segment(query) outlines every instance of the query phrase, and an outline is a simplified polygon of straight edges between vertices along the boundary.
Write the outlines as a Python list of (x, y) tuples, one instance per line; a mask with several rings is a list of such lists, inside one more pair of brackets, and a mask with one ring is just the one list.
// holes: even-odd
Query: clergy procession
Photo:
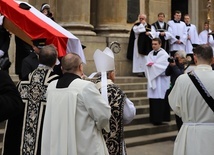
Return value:
[[(177, 128), (179, 132), (174, 144), (174, 155), (211, 155), (214, 151), (212, 147), (214, 135), (213, 133), (214, 129), (214, 104), (213, 106), (214, 89), (208, 84), (214, 77), (214, 73), (212, 69), (214, 42), (213, 34), (210, 29), (209, 22), (205, 21), (204, 26), (204, 30), (198, 34), (196, 26), (190, 23), (190, 16), (187, 14), (183, 15), (185, 22), (181, 21), (182, 13), (178, 10), (174, 12), (174, 18), (166, 23), (164, 20), (165, 16), (162, 12), (158, 14), (158, 21), (150, 25), (150, 24), (146, 22), (147, 17), (144, 13), (139, 15), (139, 22), (133, 26), (130, 35), (127, 56), (133, 63), (133, 73), (137, 73), (137, 76), (145, 76), (147, 79), (147, 96), (149, 99), (150, 113), (150, 122), (155, 125), (161, 125), (165, 122), (170, 122), (170, 109), (172, 109), (175, 113)], [(144, 45), (148, 45), (148, 40), (152, 42), (149, 47)]]
[[(2, 155), (128, 155), (126, 144), (125, 126), (130, 124), (137, 116), (137, 105), (116, 82), (116, 67), (122, 64), (117, 62), (117, 54), (113, 48), (105, 47), (101, 50), (96, 47), (92, 56), (84, 52), (85, 46), (77, 37), (57, 23), (48, 3), (43, 3), (39, 10), (26, 2), (0, 0), (0, 7), (0, 122), (6, 121), (5, 131), (2, 145)], [(146, 92), (149, 108), (149, 122), (152, 126), (159, 127), (171, 121), (171, 114), (173, 110), (177, 127), (177, 135), (174, 141), (173, 155), (213, 155), (214, 133), (214, 88), (211, 84), (214, 78), (213, 68), (214, 64), (214, 34), (210, 27), (209, 21), (204, 21), (204, 30), (199, 33), (196, 25), (192, 24), (190, 15), (177, 10), (173, 13), (173, 19), (165, 22), (165, 13), (160, 11), (157, 15), (157, 20), (149, 24), (146, 14), (140, 13), (137, 20), (130, 30), (127, 46), (124, 52), (127, 61), (131, 60), (131, 69), (132, 75), (140, 79), (145, 78), (147, 82)], [(10, 74), (11, 61), (8, 53), (12, 34), (15, 36), (17, 58), (15, 68), (19, 80), (16, 86)], [(85, 75), (86, 59), (93, 62), (92, 68), (96, 71), (89, 76)], [(25, 18), (21, 23), (19, 18)], [(31, 31), (32, 26), (36, 29)]]

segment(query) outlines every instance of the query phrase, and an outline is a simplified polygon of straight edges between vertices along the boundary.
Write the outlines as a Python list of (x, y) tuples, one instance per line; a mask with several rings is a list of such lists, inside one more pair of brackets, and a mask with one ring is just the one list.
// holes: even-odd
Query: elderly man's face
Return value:
[(142, 23), (146, 23), (146, 17), (144, 15), (140, 15), (139, 17), (139, 21)]
[(178, 63), (183, 64), (187, 61), (186, 60), (185, 58), (180, 56), (179, 54), (175, 54), (174, 58), (178, 60)]

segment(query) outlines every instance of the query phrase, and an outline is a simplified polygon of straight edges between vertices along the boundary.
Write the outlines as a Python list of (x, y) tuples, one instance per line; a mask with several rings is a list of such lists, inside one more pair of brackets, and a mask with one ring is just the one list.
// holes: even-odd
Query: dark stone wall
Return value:
[(128, 0), (127, 3), (128, 3), (127, 6), (128, 6), (127, 9), (128, 7), (127, 13), (128, 11), (127, 18), (127, 23), (131, 23), (135, 22), (138, 18), (138, 16), (140, 12), (140, 6), (139, 8), (140, 4), (139, 0)]

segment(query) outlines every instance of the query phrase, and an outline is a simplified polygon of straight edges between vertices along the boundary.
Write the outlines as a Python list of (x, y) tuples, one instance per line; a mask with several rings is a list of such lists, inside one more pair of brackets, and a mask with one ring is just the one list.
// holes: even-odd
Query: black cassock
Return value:
[[(150, 38), (146, 33), (151, 31), (151, 24), (150, 26), (147, 22), (146, 31), (146, 32), (145, 32), (140, 33), (138, 39), (138, 52), (143, 55), (148, 55), (148, 54), (152, 49), (151, 42), (152, 42)], [(133, 29), (133, 28), (136, 24), (137, 26), (141, 24), (139, 22), (135, 24), (134, 25), (131, 30), (129, 40), (127, 52), (127, 59), (132, 60), (133, 60), (133, 53), (134, 47), (135, 35)]]
[[(163, 32), (168, 31), (169, 25), (168, 24), (164, 22), (164, 26), (161, 28), (158, 22), (158, 21), (154, 23), (153, 22), (152, 27), (153, 25), (157, 33), (158, 32)], [(169, 41), (167, 40), (165, 40), (164, 36), (159, 35), (160, 40), (161, 38), (162, 43), (161, 47), (168, 53), (169, 53)]]

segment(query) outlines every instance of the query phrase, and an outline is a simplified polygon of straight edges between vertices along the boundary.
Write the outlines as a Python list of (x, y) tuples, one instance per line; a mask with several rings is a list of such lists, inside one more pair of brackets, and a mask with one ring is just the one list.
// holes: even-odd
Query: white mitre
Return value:
[(110, 71), (115, 70), (114, 55), (111, 49), (107, 47), (103, 50), (105, 51), (102, 51), (98, 49), (95, 52), (93, 56), (95, 64), (97, 71), (96, 73), (92, 73), (94, 77), (97, 73), (101, 73), (101, 93), (103, 97), (107, 102), (108, 103), (107, 86), (107, 72)]
[(106, 47), (103, 52), (101, 50), (97, 49), (94, 54), (93, 56), (95, 64), (97, 71), (98, 72), (105, 72), (110, 71), (115, 69), (114, 56), (114, 55), (111, 49), (107, 47)]

